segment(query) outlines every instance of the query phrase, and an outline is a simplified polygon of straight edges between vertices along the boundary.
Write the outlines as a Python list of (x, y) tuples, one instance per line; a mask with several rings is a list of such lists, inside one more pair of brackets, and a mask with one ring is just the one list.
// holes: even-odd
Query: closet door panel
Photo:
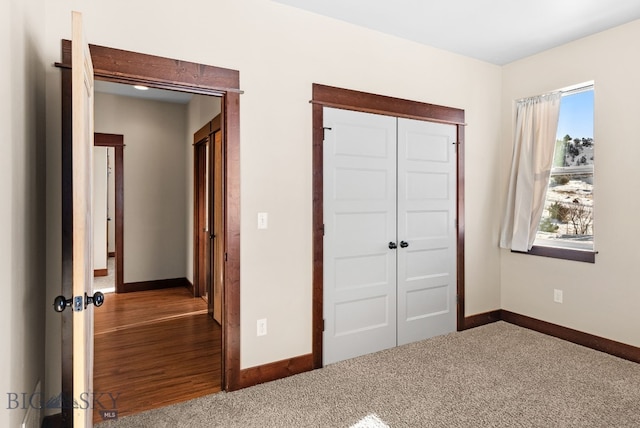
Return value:
[(396, 346), (396, 250), (389, 248), (389, 242), (396, 241), (396, 118), (331, 108), (325, 108), (323, 112), (325, 131), (323, 167), (324, 205), (324, 307), (325, 329), (323, 337), (323, 363), (327, 364)]
[(398, 276), (397, 283), (398, 313), (398, 345), (404, 344), (455, 331), (456, 313), (455, 297), (456, 291), (456, 229), (455, 225), (456, 205), (456, 126), (401, 118), (398, 121), (398, 241), (403, 244), (398, 247)]

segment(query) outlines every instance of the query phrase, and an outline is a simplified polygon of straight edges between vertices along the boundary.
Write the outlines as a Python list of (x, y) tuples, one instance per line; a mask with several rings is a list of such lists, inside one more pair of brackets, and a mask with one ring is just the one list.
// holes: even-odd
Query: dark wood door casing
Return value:
[(210, 231), (206, 223), (208, 208), (206, 202), (208, 200), (207, 189), (207, 183), (208, 179), (207, 172), (207, 153), (210, 142), (209, 136), (210, 132), (210, 122), (208, 122), (194, 134), (194, 180), (193, 243), (194, 250), (193, 265), (193, 293), (194, 297), (199, 297), (207, 295), (210, 268), (208, 260), (209, 248), (209, 242), (208, 235)]
[[(221, 127), (223, 134), (225, 173), (224, 221), (225, 239), (225, 287), (223, 321), (222, 326), (223, 390), (238, 390), (240, 377), (240, 181), (239, 96), (239, 71), (89, 44), (95, 79), (128, 84), (142, 84), (153, 88), (166, 89), (198, 94), (222, 97), (222, 122)], [(62, 295), (72, 295), (71, 271), (72, 265), (72, 233), (71, 126), (71, 40), (61, 40), (62, 62), (56, 64), (61, 70), (62, 136), (62, 278)], [(73, 390), (72, 367), (73, 361), (71, 311), (65, 311), (62, 315), (62, 395), (63, 399), (62, 420), (63, 426), (72, 426), (72, 407), (71, 394)]]

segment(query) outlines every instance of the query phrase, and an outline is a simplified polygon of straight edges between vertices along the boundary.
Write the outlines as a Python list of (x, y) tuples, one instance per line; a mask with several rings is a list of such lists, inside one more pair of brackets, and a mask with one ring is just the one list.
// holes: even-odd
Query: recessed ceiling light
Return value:
[(145, 91), (149, 89), (147, 86), (139, 85), (134, 85), (134, 88), (138, 90)]

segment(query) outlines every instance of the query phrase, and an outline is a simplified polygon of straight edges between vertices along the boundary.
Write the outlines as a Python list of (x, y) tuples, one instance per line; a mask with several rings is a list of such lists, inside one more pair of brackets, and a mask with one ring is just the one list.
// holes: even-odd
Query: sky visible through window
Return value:
[(561, 103), (559, 120), (557, 134), (557, 139), (562, 140), (565, 135), (569, 135), (573, 138), (593, 138), (594, 91), (590, 90), (561, 97)]
[(594, 91), (591, 89), (580, 92), (575, 92), (562, 96), (553, 163), (545, 204), (536, 239), (535, 245), (550, 246), (578, 250), (593, 250), (593, 179), (594, 147), (596, 143), (593, 138), (594, 118)]

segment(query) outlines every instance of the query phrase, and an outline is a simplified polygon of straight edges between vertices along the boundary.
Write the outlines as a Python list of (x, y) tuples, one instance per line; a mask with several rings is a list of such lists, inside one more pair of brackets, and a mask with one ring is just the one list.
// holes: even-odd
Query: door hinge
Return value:
[(224, 260), (225, 262), (228, 261), (228, 253), (225, 252), (224, 255)]
[(325, 321), (323, 318), (322, 323), (322, 330), (324, 333), (325, 329)]
[(326, 130), (332, 130), (332, 128), (330, 127), (323, 127), (323, 142), (325, 139)]
[(322, 227), (322, 234), (324, 237), (325, 233), (325, 224), (323, 224)]

